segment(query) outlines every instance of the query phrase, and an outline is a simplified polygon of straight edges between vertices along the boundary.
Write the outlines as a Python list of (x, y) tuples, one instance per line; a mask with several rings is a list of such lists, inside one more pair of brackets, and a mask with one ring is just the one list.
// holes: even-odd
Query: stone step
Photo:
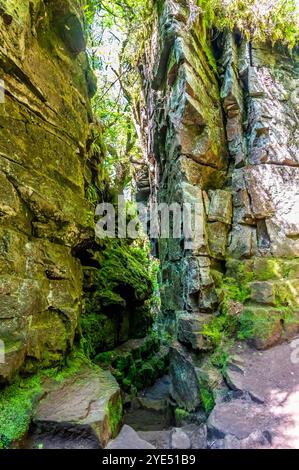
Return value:
[(173, 413), (170, 404), (170, 397), (169, 393), (170, 381), (168, 376), (164, 376), (156, 381), (153, 386), (142, 391), (132, 400), (130, 407), (124, 414), (124, 423), (132, 427), (137, 431), (148, 431), (157, 432), (169, 427), (172, 423), (173, 419)]
[(94, 368), (83, 367), (78, 373), (65, 379), (59, 383), (53, 381), (49, 384), (44, 396), (40, 401), (34, 414), (33, 421), (41, 433), (46, 433), (54, 435), (59, 433), (75, 440), (79, 438), (94, 440), (95, 437), (98, 441), (100, 446), (104, 447), (107, 443), (117, 432), (122, 418), (122, 405), (120, 391), (118, 384), (110, 372), (102, 370), (96, 367)]

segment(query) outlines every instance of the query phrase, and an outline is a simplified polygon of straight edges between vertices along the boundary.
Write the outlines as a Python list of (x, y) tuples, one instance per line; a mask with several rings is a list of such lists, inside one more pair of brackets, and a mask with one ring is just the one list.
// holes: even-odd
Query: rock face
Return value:
[[(99, 127), (93, 120), (90, 107), (90, 98), (97, 87), (85, 53), (84, 4), (83, 0), (25, 0), (15, 5), (10, 0), (3, 0), (0, 7), (0, 79), (4, 81), (5, 102), (0, 104), (0, 348), (4, 342), (5, 363), (0, 362), (0, 381), (9, 382), (19, 370), (31, 373), (38, 367), (50, 367), (59, 363), (72, 348), (76, 332), (80, 330), (88, 343), (86, 348), (91, 356), (110, 349), (131, 338), (143, 338), (152, 325), (151, 308), (146, 303), (152, 292), (152, 283), (147, 271), (146, 259), (135, 251), (124, 241), (110, 240), (98, 247), (95, 240), (94, 205), (90, 201), (90, 191), (102, 187), (101, 198), (107, 186), (100, 171), (104, 158)], [(91, 144), (96, 140), (99, 150), (95, 156)]]
[(82, 439), (92, 441), (96, 439), (103, 448), (118, 430), (122, 415), (122, 405), (119, 386), (116, 381), (109, 372), (98, 369), (93, 370), (87, 369), (83, 369), (75, 375), (65, 380), (60, 384), (52, 384), (46, 392), (45, 397), (41, 399), (34, 415), (33, 421), (40, 431), (55, 435), (69, 436), (68, 440), (81, 438)]
[(79, 262), (74, 256), (76, 249), (93, 238), (93, 208), (85, 197), (87, 162), (86, 144), (91, 118), (89, 100), (94, 88), (85, 50), (82, 1), (56, 0), (48, 3), (42, 0), (11, 2), (3, 0), (0, 7), (10, 19), (8, 23), (1, 14), (0, 69), (0, 78), (4, 80), (5, 92), (5, 103), (0, 105), (0, 224), (0, 338), (5, 342), (6, 364), (0, 364), (0, 378), (10, 379), (13, 373), (20, 368), (25, 360), (33, 365), (38, 362), (48, 365), (58, 360), (72, 345), (79, 315), (82, 290), (82, 270)]
[[(151, 202), (196, 204), (201, 208), (196, 228), (185, 236), (156, 240), (156, 251), (161, 261), (161, 290), (164, 324), (181, 342), (198, 353), (207, 352), (211, 346), (205, 327), (226, 307), (233, 310), (240, 320), (240, 336), (250, 339), (257, 348), (264, 349), (293, 336), (298, 330), (299, 293), (298, 288), (298, 182), (299, 168), (297, 151), (298, 73), (296, 53), (292, 59), (286, 50), (273, 49), (268, 45), (248, 42), (231, 33), (220, 34), (212, 49), (199, 17), (193, 19), (188, 2), (160, 1), (150, 48), (146, 50), (142, 76), (144, 84), (147, 118), (148, 144), (150, 165), (156, 169), (151, 172)], [(180, 348), (175, 346), (171, 368), (174, 398), (187, 409), (192, 409), (199, 405), (199, 386), (192, 362), (182, 356)], [(235, 283), (234, 295), (226, 291), (226, 278)], [(188, 403), (177, 393), (183, 391)]]

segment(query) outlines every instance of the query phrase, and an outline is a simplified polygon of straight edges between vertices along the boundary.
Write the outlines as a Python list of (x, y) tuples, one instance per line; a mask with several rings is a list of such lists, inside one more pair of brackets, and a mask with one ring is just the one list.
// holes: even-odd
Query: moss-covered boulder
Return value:
[(122, 405), (119, 388), (116, 381), (110, 373), (97, 368), (90, 369), (86, 368), (82, 368), (75, 375), (64, 380), (58, 384), (51, 385), (45, 397), (41, 399), (34, 414), (33, 419), (34, 423), (42, 430), (50, 432), (56, 432), (61, 429), (65, 433), (96, 436), (103, 448), (110, 439), (116, 435), (120, 425), (122, 417)]
[(100, 446), (104, 446), (108, 440), (115, 436), (119, 428), (122, 417), (122, 404), (119, 386), (111, 373), (87, 362), (83, 357), (74, 355), (70, 357), (63, 369), (46, 369), (29, 378), (19, 378), (11, 385), (0, 391), (0, 448), (6, 448), (23, 446), (31, 423), (41, 434), (44, 430), (49, 436), (56, 432), (60, 432), (71, 441), (74, 436), (97, 440)]

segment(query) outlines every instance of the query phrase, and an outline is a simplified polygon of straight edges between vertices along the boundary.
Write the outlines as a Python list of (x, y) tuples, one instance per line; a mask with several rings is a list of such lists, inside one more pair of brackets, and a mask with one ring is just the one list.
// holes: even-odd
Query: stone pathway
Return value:
[[(119, 448), (127, 441), (126, 448), (134, 448), (134, 434), (137, 443), (145, 448), (149, 444), (159, 449), (201, 449), (205, 448), (232, 449), (262, 449), (299, 448), (299, 361), (295, 363), (299, 353), (296, 353), (296, 347), (299, 352), (299, 339), (297, 343), (285, 343), (263, 352), (258, 351), (243, 343), (236, 346), (226, 372), (226, 381), (231, 391), (227, 396), (217, 402), (206, 424), (185, 426), (181, 428), (175, 428), (145, 431), (136, 429), (135, 435), (133, 429), (128, 426), (124, 426), (120, 436), (115, 439), (112, 444), (114, 449)], [(126, 441), (126, 434), (131, 438)]]
[(99, 448), (106, 445), (108, 449), (202, 449), (206, 448), (227, 449), (243, 449), (282, 448), (299, 449), (299, 338), (291, 343), (285, 343), (263, 352), (251, 348), (244, 343), (236, 345), (226, 371), (226, 383), (231, 391), (218, 400), (206, 424), (192, 424), (174, 428), (169, 414), (169, 377), (164, 377), (158, 380), (154, 386), (144, 391), (133, 401), (131, 409), (124, 419), (124, 424), (118, 436), (107, 444), (111, 432), (105, 424), (109, 418), (110, 403), (114, 405), (119, 401), (120, 393), (116, 381), (108, 371), (83, 369), (74, 377), (67, 379), (62, 383), (52, 385), (38, 404), (34, 418), (35, 428), (32, 434), (29, 447), (58, 448)]
[(226, 373), (228, 386), (234, 391), (235, 397), (230, 401), (217, 404), (211, 414), (207, 422), (212, 447), (239, 448), (299, 448), (299, 359), (299, 353), (296, 354), (296, 347), (299, 352), (299, 342), (297, 339), (297, 347), (295, 342), (282, 344), (263, 352), (252, 349), (245, 344), (238, 345), (237, 351), (229, 365)]

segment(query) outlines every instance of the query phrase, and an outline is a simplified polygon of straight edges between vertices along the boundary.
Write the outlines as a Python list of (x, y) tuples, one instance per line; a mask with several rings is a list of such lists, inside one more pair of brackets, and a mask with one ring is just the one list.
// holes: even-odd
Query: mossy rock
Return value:
[(240, 317), (240, 326), (238, 334), (239, 339), (247, 340), (257, 348), (263, 350), (280, 343), (290, 335), (292, 330), (294, 333), (294, 337), (299, 330), (299, 320), (298, 313), (290, 308), (286, 307), (272, 308), (266, 308), (254, 306), (248, 306), (243, 312)]
[(20, 376), (16, 377), (13, 383), (0, 391), (0, 449), (17, 446), (19, 441), (24, 438), (28, 430), (36, 408), (42, 396), (44, 396), (46, 391), (54, 385), (62, 384), (66, 380), (77, 375), (81, 368), (93, 368), (90, 362), (80, 353), (74, 351), (66, 360), (63, 367), (59, 367), (41, 370), (31, 377), (24, 378)]
[(133, 394), (137, 391), (152, 385), (156, 379), (162, 376), (166, 372), (169, 363), (168, 348), (160, 345), (160, 341), (154, 336), (150, 336), (142, 339), (130, 340), (112, 351), (102, 353), (97, 356), (96, 360), (102, 367), (109, 368), (123, 390), (129, 394)]
[(86, 291), (85, 302), (80, 324), (85, 344), (86, 350), (92, 357), (103, 351), (108, 351), (131, 338), (142, 338), (148, 333), (153, 321), (149, 299), (153, 292), (153, 283), (149, 273), (149, 260), (145, 252), (130, 245), (124, 241), (114, 240), (107, 242), (103, 242), (103, 246), (99, 246), (99, 250), (91, 254), (95, 266), (84, 268), (84, 287)]

